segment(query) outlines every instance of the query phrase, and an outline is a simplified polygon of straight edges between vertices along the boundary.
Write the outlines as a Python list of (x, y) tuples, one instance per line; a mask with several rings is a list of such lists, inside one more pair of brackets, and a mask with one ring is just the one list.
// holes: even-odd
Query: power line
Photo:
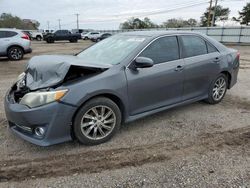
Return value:
[(87, 19), (80, 21), (83, 22), (97, 22), (114, 21), (119, 21), (119, 20), (128, 18), (132, 16), (136, 17), (149, 16), (155, 15), (162, 14), (175, 11), (178, 10), (186, 8), (194, 7), (195, 6), (199, 6), (199, 5), (208, 3), (208, 1), (207, 0), (205, 1), (199, 1), (201, 2), (194, 1), (197, 3), (185, 3), (185, 4), (181, 6), (177, 6), (170, 8), (169, 9), (146, 12), (139, 14), (128, 15), (125, 17), (112, 18), (114, 15), (112, 17), (105, 19)]

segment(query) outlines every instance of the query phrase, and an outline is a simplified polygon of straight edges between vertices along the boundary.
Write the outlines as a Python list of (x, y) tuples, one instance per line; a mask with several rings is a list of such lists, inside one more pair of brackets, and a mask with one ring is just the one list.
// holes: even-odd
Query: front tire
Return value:
[(103, 97), (99, 97), (91, 100), (86, 103), (77, 113), (73, 124), (73, 128), (74, 134), (78, 141), (83, 144), (88, 145), (95, 145), (103, 143), (107, 141), (112, 138), (115, 133), (119, 130), (121, 123), (121, 112), (118, 106), (111, 100), (107, 98)]
[(225, 95), (228, 87), (228, 79), (226, 75), (224, 74), (219, 74), (216, 78), (212, 83), (209, 89), (208, 96), (208, 98), (204, 101), (210, 104), (216, 104), (220, 102), (221, 102)]
[(23, 57), (24, 53), (23, 49), (17, 46), (15, 46), (10, 48), (9, 48), (7, 52), (8, 56), (9, 59), (14, 61), (21, 60)]

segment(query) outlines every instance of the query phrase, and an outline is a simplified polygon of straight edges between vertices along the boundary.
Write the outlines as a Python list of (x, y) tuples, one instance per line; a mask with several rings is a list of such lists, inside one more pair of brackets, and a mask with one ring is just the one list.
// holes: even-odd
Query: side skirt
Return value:
[(132, 116), (129, 116), (127, 119), (126, 117), (125, 123), (128, 123), (144, 117), (160, 112), (166, 110), (179, 106), (180, 106), (192, 103), (203, 100), (207, 98), (207, 95), (200, 97), (198, 97), (177, 103), (170, 105), (155, 109), (150, 111), (144, 112), (143, 113)]

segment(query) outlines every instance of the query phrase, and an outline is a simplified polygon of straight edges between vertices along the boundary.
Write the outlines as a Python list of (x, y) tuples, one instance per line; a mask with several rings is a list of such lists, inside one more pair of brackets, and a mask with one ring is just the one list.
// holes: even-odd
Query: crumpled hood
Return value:
[(45, 88), (57, 85), (63, 81), (69, 70), (72, 66), (91, 70), (103, 70), (103, 71), (111, 67), (113, 65), (105, 64), (96, 64), (84, 62), (84, 59), (80, 58), (76, 56), (64, 55), (43, 55), (41, 56), (36, 56), (31, 59), (28, 63), (26, 69), (26, 87), (27, 87), (31, 90), (36, 90), (41, 88)]

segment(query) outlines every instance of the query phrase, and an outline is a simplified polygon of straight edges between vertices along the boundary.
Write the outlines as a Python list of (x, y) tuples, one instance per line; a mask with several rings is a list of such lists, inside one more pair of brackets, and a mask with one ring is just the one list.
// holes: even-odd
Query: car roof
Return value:
[(214, 39), (204, 34), (198, 32), (188, 31), (180, 31), (172, 30), (164, 31), (160, 30), (162, 31), (140, 31), (126, 32), (118, 34), (118, 35), (123, 36), (137, 36), (146, 37), (150, 39), (151, 40), (155, 38), (156, 38), (167, 35), (196, 35), (200, 36), (204, 38), (211, 43), (220, 51), (225, 51), (227, 48), (223, 45)]
[(13, 28), (0, 28), (0, 31), (21, 31), (21, 30)]
[(119, 34), (121, 35), (133, 35), (138, 36), (153, 37), (158, 37), (164, 35), (182, 34), (196, 34), (201, 35), (203, 34), (191, 31), (178, 31), (174, 30), (172, 31), (139, 31), (127, 32)]

